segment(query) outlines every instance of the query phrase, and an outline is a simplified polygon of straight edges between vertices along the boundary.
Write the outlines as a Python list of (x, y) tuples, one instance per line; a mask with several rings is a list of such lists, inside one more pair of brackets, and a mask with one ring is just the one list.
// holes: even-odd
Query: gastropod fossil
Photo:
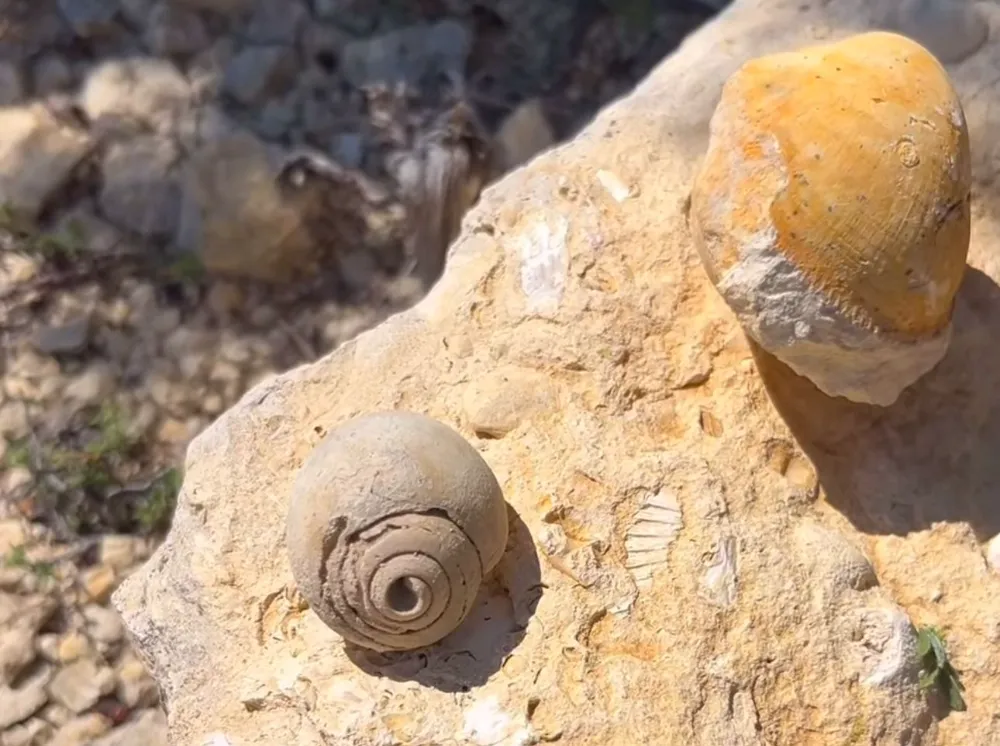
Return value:
[(508, 534), (508, 519), (501, 487), (481, 455), (455, 431), (430, 417), (410, 412), (390, 411), (359, 416), (330, 431), (306, 460), (295, 481), (287, 521), (287, 544), (292, 573), (301, 591), (321, 620), (350, 643), (379, 651), (410, 650), (436, 643), (456, 628), (470, 612), (484, 576), (494, 568), (504, 552)]
[(879, 31), (747, 61), (727, 82), (711, 121), (708, 151), (693, 186), (690, 215), (694, 239), (709, 277), (755, 342), (829, 395), (886, 406), (942, 359), (949, 345), (954, 299), (963, 278), (970, 237), (971, 162), (968, 129), (959, 98), (944, 68), (926, 48), (903, 35)]

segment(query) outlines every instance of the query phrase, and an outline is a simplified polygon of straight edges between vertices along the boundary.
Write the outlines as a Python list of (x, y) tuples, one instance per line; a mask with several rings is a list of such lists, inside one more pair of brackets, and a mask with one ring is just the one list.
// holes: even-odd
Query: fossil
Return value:
[(332, 429), (306, 460), (294, 483), (287, 523), (287, 545), (292, 572), (302, 593), (320, 619), (349, 642), (377, 651), (408, 650), (434, 644), (455, 629), (471, 611), (482, 581), (502, 557), (508, 534), (507, 512), (500, 485), (479, 453), (455, 431), (434, 419), (415, 413), (397, 411), (366, 414)]

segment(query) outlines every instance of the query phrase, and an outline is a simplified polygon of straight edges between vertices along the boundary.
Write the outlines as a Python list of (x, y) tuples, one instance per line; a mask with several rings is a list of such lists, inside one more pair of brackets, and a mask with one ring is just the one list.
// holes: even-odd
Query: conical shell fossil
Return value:
[(749, 60), (727, 82), (711, 123), (709, 148), (693, 187), (690, 214), (695, 241), (708, 275), (753, 339), (827, 394), (885, 406), (941, 360), (949, 344), (954, 298), (963, 277), (969, 241), (971, 164), (967, 126), (957, 94), (940, 62), (920, 44), (898, 34), (872, 31), (830, 43)]
[(477, 451), (450, 427), (423, 415), (398, 411), (371, 414), (356, 418), (331, 431), (307, 459), (295, 482), (287, 522), (288, 553), (294, 578), (317, 616), (349, 642), (378, 651), (408, 650), (436, 643), (457, 627), (471, 610), (482, 580), (503, 555), (508, 533), (506, 506), (498, 481)]

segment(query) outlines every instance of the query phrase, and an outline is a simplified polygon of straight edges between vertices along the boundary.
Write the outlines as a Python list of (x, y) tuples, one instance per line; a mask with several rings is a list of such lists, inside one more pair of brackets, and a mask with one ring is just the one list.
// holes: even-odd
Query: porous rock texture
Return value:
[[(775, 746), (992, 744), (1000, 736), (1000, 578), (987, 569), (985, 543), (1000, 530), (996, 329), (1000, 327), (995, 174), (998, 44), (990, 42), (949, 68), (969, 117), (974, 179), (970, 265), (958, 295), (950, 351), (938, 366), (885, 409), (828, 397), (749, 342), (700, 265), (686, 222), (685, 203), (723, 81), (750, 57), (860, 32), (875, 23), (867, 1), (740, 0), (689, 39), (630, 95), (604, 110), (574, 141), (543, 154), (490, 188), (465, 220), (444, 276), (421, 302), (324, 357), (256, 386), (193, 442), (172, 533), (147, 564), (115, 593), (115, 605), (163, 688), (173, 743), (186, 746), (565, 743), (580, 746), (641, 744)], [(389, 408), (422, 412), (449, 424), (474, 443), (495, 473), (510, 507), (509, 546), (464, 625), (437, 645), (414, 653), (372, 654), (348, 647), (307, 608), (292, 581), (283, 534), (295, 473), (326, 430), (358, 414)], [(966, 687), (967, 712), (949, 714), (918, 690), (915, 626), (938, 625)]]

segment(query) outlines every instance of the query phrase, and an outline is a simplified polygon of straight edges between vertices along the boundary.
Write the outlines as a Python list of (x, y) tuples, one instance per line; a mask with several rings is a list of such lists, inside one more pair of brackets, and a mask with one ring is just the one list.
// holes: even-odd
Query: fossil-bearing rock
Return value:
[[(548, 150), (485, 190), (452, 246), (444, 274), (422, 301), (322, 358), (256, 386), (191, 444), (172, 533), (145, 566), (118, 590), (114, 602), (164, 690), (173, 744), (249, 746), (502, 745), (550, 743), (590, 746), (737, 744), (744, 746), (962, 746), (1000, 742), (1000, 577), (989, 569), (982, 548), (1000, 529), (1000, 379), (1000, 286), (1000, 191), (994, 186), (1000, 127), (1000, 43), (991, 41), (948, 71), (967, 117), (974, 183), (968, 265), (954, 302), (952, 340), (942, 361), (885, 408), (827, 396), (748, 338), (700, 264), (684, 207), (725, 81), (750, 59), (841, 39), (878, 26), (869, 2), (735, 1), (626, 96), (603, 111), (572, 141)], [(437, 643), (416, 651), (383, 653), (348, 647), (303, 601), (288, 560), (285, 521), (298, 472), (327, 430), (372, 411), (418, 411), (457, 431), (489, 464), (508, 504), (508, 545), (462, 625)], [(944, 718), (919, 689), (914, 630), (929, 623), (944, 631), (969, 709)], [(630, 571), (650, 505), (669, 496), (667, 523), (641, 585)], [(522, 412), (488, 413), (469, 390), (493, 385), (489, 410), (514, 399), (529, 403)], [(548, 382), (536, 398), (527, 395), (528, 380)]]

